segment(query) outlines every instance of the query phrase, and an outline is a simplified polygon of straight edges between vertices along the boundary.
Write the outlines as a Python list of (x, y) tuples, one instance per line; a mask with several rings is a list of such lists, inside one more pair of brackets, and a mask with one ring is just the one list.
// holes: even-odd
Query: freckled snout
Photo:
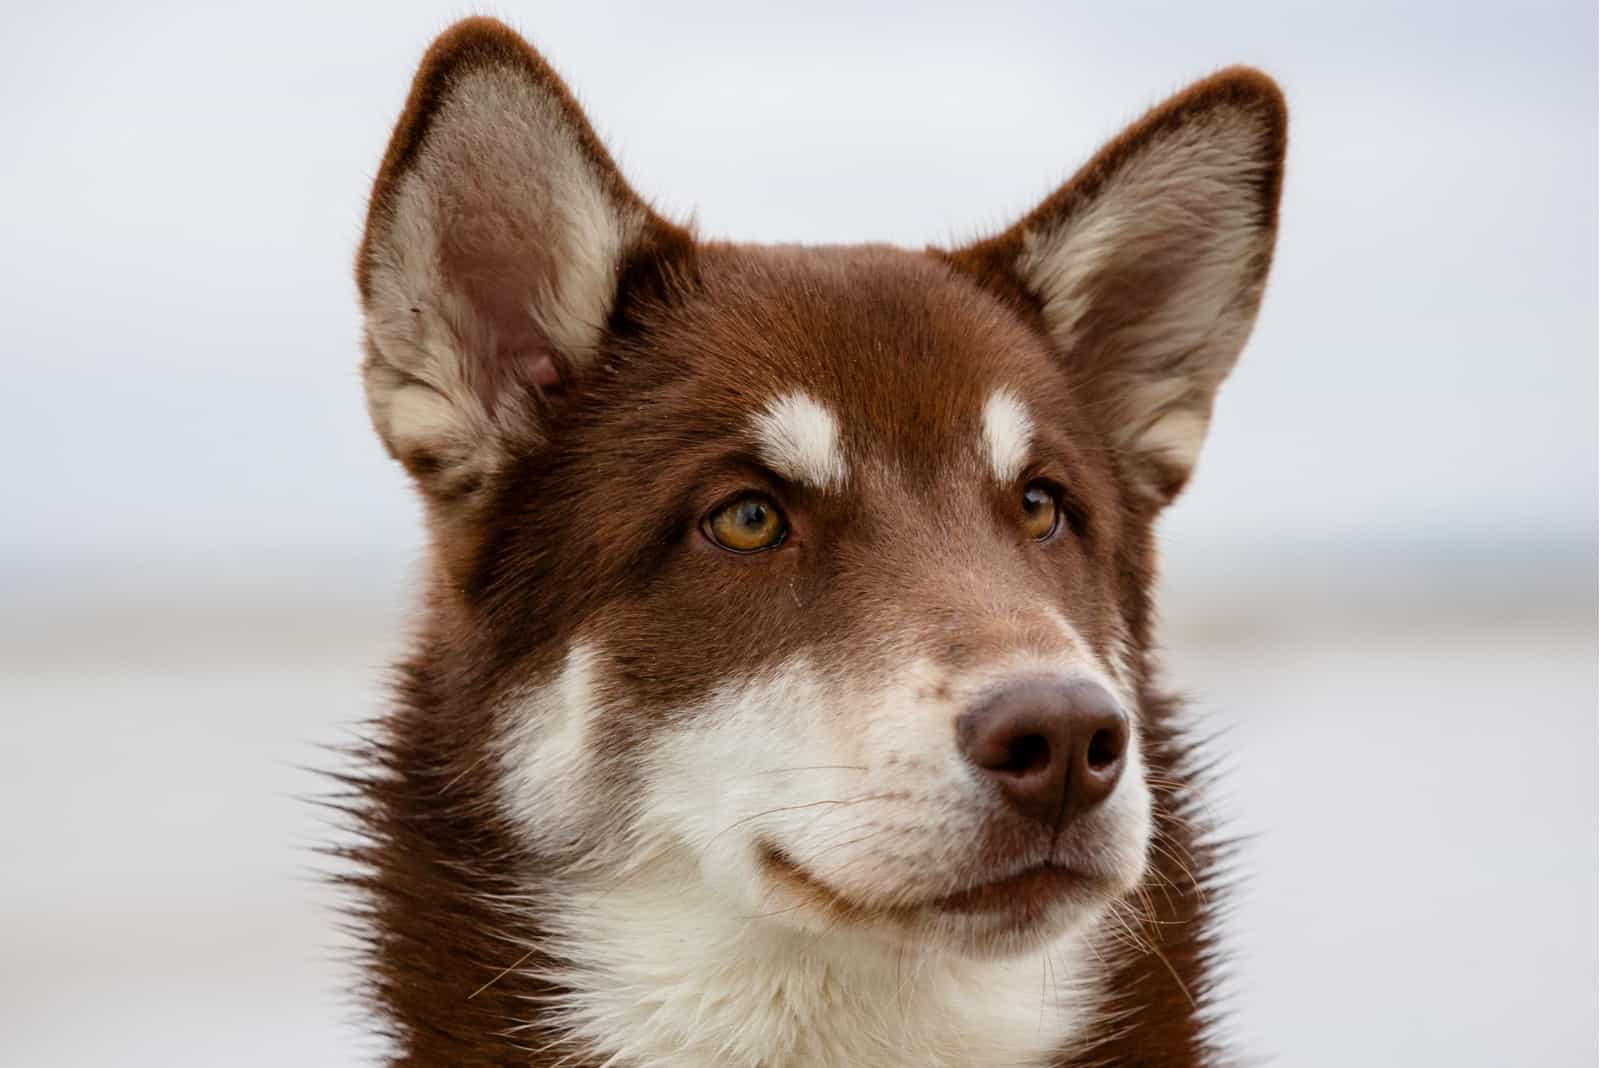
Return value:
[(1097, 806), (1112, 793), (1122, 773), (1129, 739), (1128, 720), (1111, 694), (1093, 682), (1032, 678), (1005, 684), (957, 719), (957, 744), (967, 761), (998, 788), (1005, 800), (1021, 814), (1054, 827)]

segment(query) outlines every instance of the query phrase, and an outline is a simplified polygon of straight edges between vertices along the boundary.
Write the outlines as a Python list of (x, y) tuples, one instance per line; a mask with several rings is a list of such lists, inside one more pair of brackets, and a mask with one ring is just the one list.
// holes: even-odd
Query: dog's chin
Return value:
[(1049, 863), (1030, 866), (997, 877), (993, 869), (975, 868), (972, 878), (956, 892), (936, 891), (924, 895), (902, 892), (877, 901), (846, 893), (827, 883), (777, 846), (759, 846), (760, 872), (773, 900), (785, 903), (770, 914), (799, 925), (896, 943), (937, 944), (975, 958), (1000, 958), (1017, 955), (1056, 941), (1087, 925), (1128, 888), (1132, 882)]

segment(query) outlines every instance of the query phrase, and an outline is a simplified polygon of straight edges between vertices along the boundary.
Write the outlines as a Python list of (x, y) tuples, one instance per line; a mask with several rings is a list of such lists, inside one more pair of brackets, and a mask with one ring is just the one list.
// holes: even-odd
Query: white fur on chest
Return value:
[(694, 882), (690, 861), (675, 857), (656, 861), (616, 884), (562, 892), (559, 915), (549, 917), (568, 963), (555, 977), (569, 990), (557, 1013), (576, 1044), (630, 1068), (702, 1068), (709, 1064), (756, 1068), (815, 1068), (870, 1065), (879, 1068), (1019, 1068), (1041, 1065), (1081, 1033), (1092, 1009), (1084, 945), (1075, 938), (1009, 961), (981, 961), (861, 938), (846, 932), (819, 937), (741, 913), (735, 904), (684, 892)]

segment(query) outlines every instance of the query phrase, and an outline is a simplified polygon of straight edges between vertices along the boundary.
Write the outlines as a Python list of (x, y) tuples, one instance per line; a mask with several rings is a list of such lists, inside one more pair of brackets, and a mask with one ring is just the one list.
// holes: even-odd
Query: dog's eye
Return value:
[(782, 544), (787, 533), (787, 525), (775, 503), (765, 495), (750, 493), (739, 497), (713, 512), (706, 521), (705, 528), (712, 540), (722, 547), (734, 552), (751, 553), (773, 548)]
[(1035, 541), (1046, 541), (1056, 532), (1060, 518), (1060, 508), (1056, 492), (1048, 483), (1037, 481), (1031, 483), (1024, 489), (1021, 500), (1024, 531)]

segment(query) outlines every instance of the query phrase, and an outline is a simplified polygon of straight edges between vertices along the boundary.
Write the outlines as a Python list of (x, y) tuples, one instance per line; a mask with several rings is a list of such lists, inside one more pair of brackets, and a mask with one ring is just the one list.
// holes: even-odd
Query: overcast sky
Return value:
[[(1594, 4), (1252, 4), (911, 5), (862, 15), (850, 4), (754, 14), (743, 4), (501, 4), (491, 10), (522, 28), (570, 81), (635, 184), (671, 214), (694, 214), (704, 234), (754, 240), (944, 242), (1009, 222), (1145, 106), (1227, 62), (1256, 63), (1281, 80), (1292, 104), (1292, 140), (1278, 260), (1258, 330), (1225, 394), (1197, 479), (1166, 528), (1170, 541), (1507, 544), (1531, 551), (1593, 545), (1596, 519), (1597, 94)], [(7, 471), (0, 568), (84, 559), (204, 561), (272, 551), (333, 558), (409, 554), (419, 539), (414, 503), (368, 427), (356, 375), (358, 324), (350, 266), (370, 180), (417, 60), (433, 34), (466, 9), (456, 4), (148, 4), (5, 5), (0, 34), (10, 45), (0, 76), (0, 352), (8, 402), (0, 430)]]

